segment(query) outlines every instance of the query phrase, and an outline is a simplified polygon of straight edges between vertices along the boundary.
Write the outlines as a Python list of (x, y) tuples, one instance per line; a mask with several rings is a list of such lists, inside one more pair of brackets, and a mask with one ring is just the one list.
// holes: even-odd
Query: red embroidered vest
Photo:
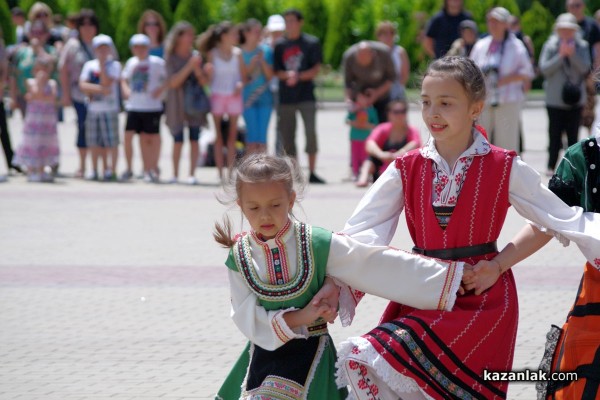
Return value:
[[(428, 250), (471, 246), (495, 241), (498, 237), (510, 205), (508, 199), (510, 173), (515, 152), (491, 146), (491, 152), (482, 156), (475, 156), (469, 169), (448, 225), (445, 230), (440, 227), (432, 206), (432, 189), (433, 183), (432, 160), (423, 157), (418, 150), (410, 152), (396, 160), (396, 166), (401, 176), (403, 187), (407, 225), (414, 243), (418, 247)], [(468, 259), (463, 261), (474, 262), (476, 259)]]

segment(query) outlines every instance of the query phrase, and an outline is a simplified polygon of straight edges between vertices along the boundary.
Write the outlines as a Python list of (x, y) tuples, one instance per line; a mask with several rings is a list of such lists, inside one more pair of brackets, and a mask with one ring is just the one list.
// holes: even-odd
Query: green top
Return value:
[[(360, 121), (374, 125), (378, 125), (378, 116), (375, 107), (371, 106), (367, 108), (362, 108), (348, 113), (347, 120), (352, 121)], [(351, 126), (350, 133), (350, 139), (363, 141), (367, 139), (372, 130), (371, 128), (366, 128), (364, 129)]]

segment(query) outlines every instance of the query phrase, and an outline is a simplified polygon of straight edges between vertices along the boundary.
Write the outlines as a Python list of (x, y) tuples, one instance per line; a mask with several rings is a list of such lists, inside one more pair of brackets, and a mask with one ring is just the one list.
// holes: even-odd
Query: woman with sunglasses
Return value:
[(164, 40), (167, 33), (166, 24), (161, 14), (156, 11), (151, 9), (147, 9), (142, 14), (138, 23), (137, 32), (145, 35), (149, 37), (151, 42), (150, 47), (149, 54), (158, 57), (164, 58)]
[(386, 169), (389, 163), (411, 150), (418, 148), (422, 146), (419, 130), (415, 127), (408, 124), (407, 114), (408, 112), (408, 103), (403, 100), (391, 100), (387, 106), (388, 122), (381, 123), (375, 127), (367, 139), (365, 146), (367, 152), (370, 156), (362, 165), (359, 177), (356, 183), (356, 187), (366, 187), (369, 183), (370, 176), (373, 175), (373, 182), (379, 177), (381, 171)]

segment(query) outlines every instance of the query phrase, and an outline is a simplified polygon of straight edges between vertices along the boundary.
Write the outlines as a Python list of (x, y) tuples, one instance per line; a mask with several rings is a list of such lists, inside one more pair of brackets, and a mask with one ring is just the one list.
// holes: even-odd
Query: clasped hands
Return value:
[(461, 285), (458, 292), (459, 295), (463, 295), (472, 290), (475, 295), (479, 295), (492, 286), (493, 286), (503, 272), (501, 267), (497, 260), (481, 260), (475, 266), (465, 263), (463, 271), (463, 275)]

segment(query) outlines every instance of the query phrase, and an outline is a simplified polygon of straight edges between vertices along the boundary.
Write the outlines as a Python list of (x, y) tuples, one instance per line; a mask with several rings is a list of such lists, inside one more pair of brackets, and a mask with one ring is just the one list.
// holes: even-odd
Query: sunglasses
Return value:
[(93, 22), (89, 21), (85, 21), (83, 22), (82, 22), (80, 26), (95, 26), (95, 24)]
[(159, 23), (157, 22), (146, 22), (145, 21), (144, 26), (154, 26), (158, 27), (159, 25)]
[(50, 16), (47, 13), (43, 12), (41, 13), (39, 13), (35, 15), (36, 20), (37, 19), (40, 18), (44, 18)]
[(570, 4), (569, 3), (568, 8), (579, 8), (583, 7), (583, 4), (581, 3), (572, 3), (574, 4)]
[(394, 110), (390, 110), (390, 114), (391, 113), (395, 115), (407, 114), (407, 109), (392, 109)]
[(45, 31), (37, 30), (32, 30), (31, 33), (31, 35), (36, 36), (40, 36), (45, 34), (46, 33)]

